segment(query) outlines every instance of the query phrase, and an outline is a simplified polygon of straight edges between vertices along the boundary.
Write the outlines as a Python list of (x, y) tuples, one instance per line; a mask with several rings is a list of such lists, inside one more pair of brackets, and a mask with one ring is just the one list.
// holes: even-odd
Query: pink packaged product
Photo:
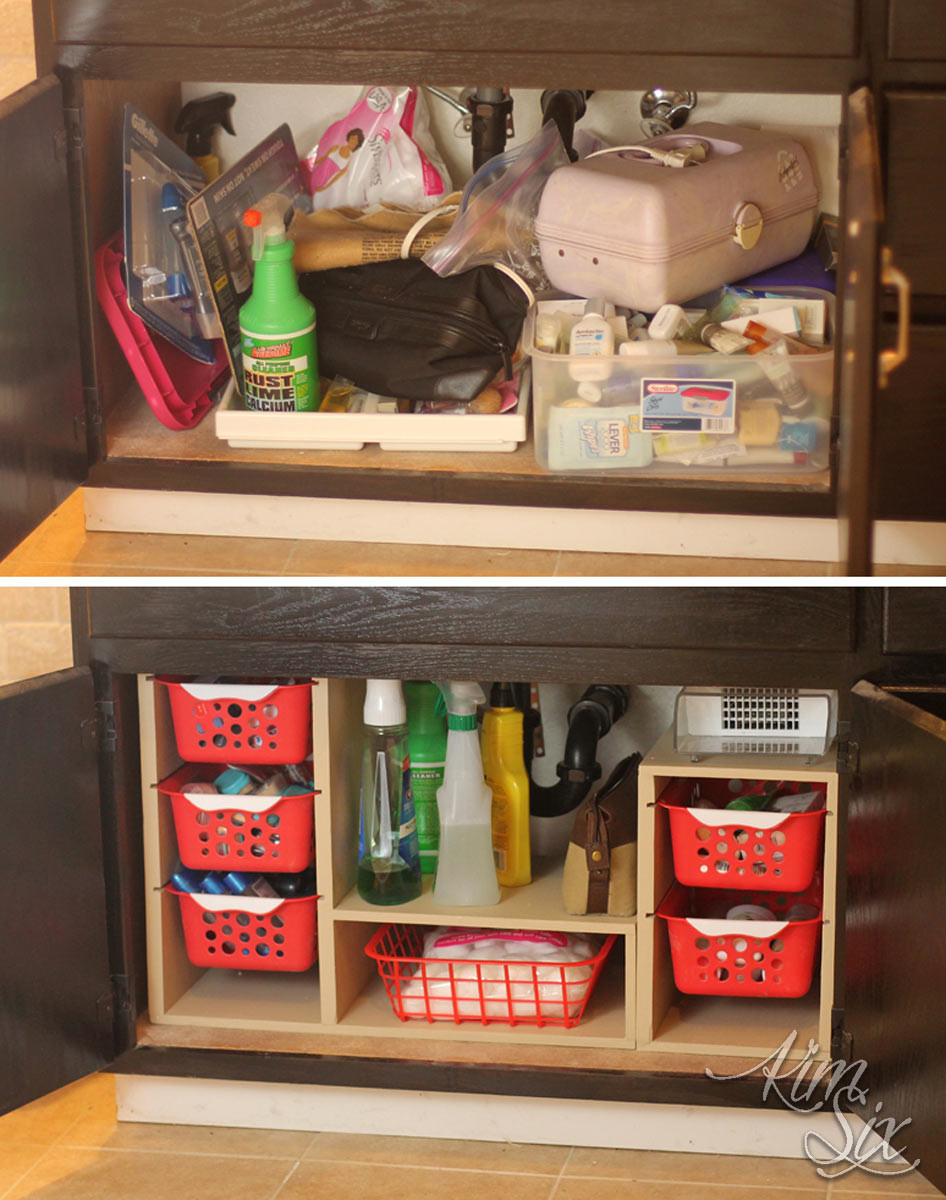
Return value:
[(153, 413), (163, 425), (172, 430), (183, 430), (195, 427), (209, 410), (230, 376), (223, 339), (212, 340), (216, 360), (209, 364), (197, 361), (150, 329), (129, 307), (123, 275), (124, 251), (123, 234), (119, 232), (95, 252), (95, 269), (97, 298)]
[(382, 202), (424, 212), (440, 204), (451, 189), (448, 174), (431, 137), (423, 93), (416, 87), (391, 88), (372, 85), (344, 118), (328, 127), (302, 165), (308, 179), (314, 208), (365, 207)]
[(663, 135), (631, 147), (597, 153), (554, 172), (544, 188), (535, 224), (542, 264), (552, 286), (577, 296), (596, 298), (651, 313), (666, 303), (680, 303), (800, 255), (811, 237), (818, 211), (819, 193), (812, 166), (803, 147), (787, 135), (704, 122), (688, 128), (686, 133)]

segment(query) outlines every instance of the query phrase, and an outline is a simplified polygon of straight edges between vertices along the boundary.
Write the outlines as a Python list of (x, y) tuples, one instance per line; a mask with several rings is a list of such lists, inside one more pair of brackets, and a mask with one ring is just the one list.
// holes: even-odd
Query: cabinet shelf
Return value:
[(498, 1022), (483, 1025), (474, 1021), (456, 1023), (449, 1021), (399, 1020), (394, 1013), (380, 978), (375, 974), (351, 1003), (336, 1027), (343, 1033), (382, 1034), (386, 1037), (398, 1037), (473, 1041), (542, 1043), (551, 1045), (632, 1046), (632, 1031), (627, 1019), (624, 956), (616, 945), (603, 970), (580, 1023), (569, 1029), (548, 1025), (541, 1028), (524, 1024), (511, 1027)]
[(161, 1017), (162, 1023), (291, 1032), (311, 1032), (321, 1028), (320, 982), (318, 968), (303, 973), (249, 972), (209, 969), (180, 996)]
[(819, 990), (817, 982), (808, 995), (798, 999), (767, 999), (681, 995), (666, 1011), (647, 1049), (657, 1051), (764, 1056), (773, 1053), (791, 1031), (798, 1031), (793, 1046), (805, 1051), (809, 1040), (819, 1041)]
[(533, 863), (533, 880), (531, 884), (514, 888), (503, 888), (500, 903), (485, 907), (461, 907), (439, 906), (432, 900), (433, 877), (425, 876), (422, 896), (405, 904), (385, 908), (367, 903), (353, 888), (339, 903), (334, 912), (345, 919), (378, 923), (386, 920), (414, 924), (512, 927), (571, 931), (612, 933), (634, 925), (636, 917), (611, 917), (605, 914), (578, 916), (565, 913), (562, 904), (562, 865), (560, 861), (535, 859)]

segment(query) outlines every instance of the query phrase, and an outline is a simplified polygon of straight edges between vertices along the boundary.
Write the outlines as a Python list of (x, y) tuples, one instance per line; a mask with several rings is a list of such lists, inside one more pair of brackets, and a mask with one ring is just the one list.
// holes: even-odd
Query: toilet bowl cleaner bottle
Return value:
[(412, 794), (405, 704), (400, 681), (386, 680), (367, 680), (363, 715), (364, 725), (362, 758), (359, 851), (357, 871), (357, 888), (360, 896), (370, 903), (380, 905), (400, 904), (420, 896), (422, 885), (416, 822)]
[(491, 814), (493, 793), (485, 781), (476, 714), (478, 704), (486, 701), (482, 690), (476, 682), (437, 683), (443, 693), (448, 715), (447, 745), (443, 783), (437, 795), (440, 824), (440, 846), (433, 897), (437, 904), (455, 906), (488, 906), (499, 903), (501, 894), (493, 858)]
[(499, 681), (491, 688), (490, 705), (483, 717), (481, 742), (486, 781), (492, 792), (492, 840), (498, 880), (501, 886), (521, 886), (531, 882), (530, 827), (529, 822), (529, 777), (525, 767), (523, 748), (523, 715), (515, 706), (511, 684)]
[(240, 310), (239, 319), (242, 349), (244, 402), (248, 409), (266, 412), (317, 411), (319, 400), (315, 307), (300, 293), (293, 263), (294, 244), (286, 232), (285, 216), (292, 202), (287, 196), (273, 192), (244, 214), (244, 223), (253, 230), (252, 256), (255, 264), (251, 294)]

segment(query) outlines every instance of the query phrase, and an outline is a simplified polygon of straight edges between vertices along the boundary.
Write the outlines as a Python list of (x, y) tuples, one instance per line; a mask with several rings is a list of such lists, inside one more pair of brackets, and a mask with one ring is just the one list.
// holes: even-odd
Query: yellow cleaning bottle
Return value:
[(523, 756), (523, 714), (515, 708), (512, 688), (509, 683), (494, 683), (491, 691), (490, 706), (483, 715), (482, 730), (482, 753), (486, 780), (492, 792), (492, 840), (498, 880), (502, 886), (519, 886), (531, 883), (531, 864), (529, 814), (529, 779)]

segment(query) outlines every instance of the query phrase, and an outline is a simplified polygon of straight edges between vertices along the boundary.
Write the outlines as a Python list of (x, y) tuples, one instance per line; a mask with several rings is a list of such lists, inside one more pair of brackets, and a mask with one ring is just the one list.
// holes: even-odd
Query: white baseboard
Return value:
[[(84, 496), (87, 529), (97, 531), (278, 538), (566, 551), (827, 562), (838, 562), (839, 526), (834, 519), (537, 508), (416, 502), (236, 495), (85, 487)], [(875, 561), (887, 564), (929, 566), (946, 564), (946, 524), (880, 521), (875, 527)]]
[[(829, 1114), (799, 1114), (785, 1110), (687, 1106), (465, 1094), (118, 1075), (116, 1081), (119, 1120), (139, 1122), (437, 1138), (793, 1158), (804, 1158), (803, 1139), (808, 1130), (821, 1133), (832, 1145), (843, 1142), (836, 1119)], [(863, 1124), (851, 1117), (851, 1127), (858, 1136)]]

